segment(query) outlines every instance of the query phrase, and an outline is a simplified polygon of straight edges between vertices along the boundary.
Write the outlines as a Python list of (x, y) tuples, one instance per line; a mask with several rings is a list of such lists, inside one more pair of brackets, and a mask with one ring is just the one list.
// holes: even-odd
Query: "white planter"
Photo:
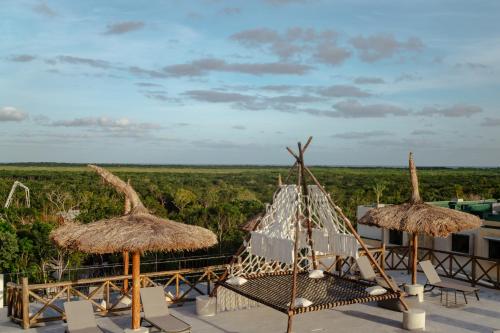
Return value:
[(420, 309), (411, 309), (407, 311), (403, 311), (403, 328), (407, 330), (425, 330), (425, 311)]
[(217, 307), (216, 298), (214, 297), (210, 297), (206, 295), (196, 296), (196, 312), (198, 316), (215, 316), (217, 311)]

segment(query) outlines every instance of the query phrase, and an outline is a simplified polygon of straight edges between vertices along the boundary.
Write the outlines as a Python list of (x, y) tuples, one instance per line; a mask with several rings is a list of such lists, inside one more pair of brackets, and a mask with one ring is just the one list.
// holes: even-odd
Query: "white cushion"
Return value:
[(243, 277), (233, 277), (229, 279), (226, 282), (231, 285), (241, 286), (241, 285), (245, 284), (248, 280)]
[[(304, 298), (296, 298), (294, 304), (295, 307), (307, 307), (313, 304), (314, 303)], [(291, 303), (287, 303), (287, 306), (291, 305), (289, 304)]]
[(385, 294), (387, 291), (386, 289), (380, 286), (376, 285), (376, 286), (369, 287), (364, 290), (369, 293), (372, 296), (376, 296)]
[(316, 279), (322, 278), (324, 277), (324, 273), (323, 270), (322, 270), (316, 269), (318, 270), (313, 270), (309, 272), (309, 278)]

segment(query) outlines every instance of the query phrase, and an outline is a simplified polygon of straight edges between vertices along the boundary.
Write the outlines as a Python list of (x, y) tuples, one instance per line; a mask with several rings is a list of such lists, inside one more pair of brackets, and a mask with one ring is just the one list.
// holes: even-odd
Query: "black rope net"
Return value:
[[(365, 289), (371, 285), (362, 281), (336, 276), (332, 274), (326, 273), (324, 277), (319, 279), (313, 279), (308, 277), (308, 273), (299, 273), (297, 277), (297, 298), (302, 297), (314, 303), (310, 306), (306, 307), (297, 307), (292, 310), (293, 314), (315, 311), (356, 303), (363, 303), (400, 298), (400, 291), (395, 292), (388, 290), (385, 294), (376, 296), (371, 296)], [(220, 285), (240, 295), (262, 304), (270, 307), (287, 314), (289, 310), (290, 294), (290, 290), (292, 290), (292, 277), (290, 272), (279, 272), (281, 273), (261, 274), (257, 274), (247, 277), (248, 282), (240, 286), (232, 285), (225, 282), (220, 282)]]

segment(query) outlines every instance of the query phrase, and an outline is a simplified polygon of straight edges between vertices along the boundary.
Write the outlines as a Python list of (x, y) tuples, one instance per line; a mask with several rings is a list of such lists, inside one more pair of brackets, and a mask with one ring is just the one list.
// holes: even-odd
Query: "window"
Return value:
[(469, 240), (470, 236), (469, 235), (457, 234), (452, 234), (452, 251), (462, 253), (469, 254)]
[(391, 244), (398, 245), (402, 245), (403, 243), (403, 235), (402, 231), (394, 230), (389, 230), (389, 243)]
[(494, 259), (500, 259), (500, 241), (492, 240), (490, 240), (488, 241), (489, 245), (489, 254), (489, 258)]

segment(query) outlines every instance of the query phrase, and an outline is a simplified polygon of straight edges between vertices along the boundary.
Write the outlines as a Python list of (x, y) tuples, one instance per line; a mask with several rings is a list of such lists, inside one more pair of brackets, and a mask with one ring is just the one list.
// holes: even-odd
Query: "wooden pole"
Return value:
[[(298, 163), (297, 159), (289, 170), (287, 177), (285, 179), (285, 183), (288, 183), (288, 181), (290, 177), (295, 169)], [(305, 152), (310, 144), (313, 138), (314, 137), (310, 136), (307, 141), (303, 148), (302, 153), (306, 153)], [(292, 153), (292, 155), (296, 156)], [(287, 149), (290, 151), (288, 148)]]
[[(350, 221), (340, 208), (334, 203), (329, 195), (319, 182), (312, 172), (306, 167), (305, 169), (313, 181), (320, 189), (326, 196), (329, 203), (341, 217), (345, 222), (348, 228), (353, 235), (366, 253), (366, 255), (369, 259), (375, 266), (380, 273), (385, 282), (389, 285), (393, 292), (398, 292), (397, 286), (393, 285), (392, 281), (388, 277), (385, 272), (380, 266), (368, 249), (355, 229)], [(405, 310), (410, 310), (407, 304), (402, 297), (399, 299)]]
[[(128, 275), (129, 273), (129, 255), (128, 251), (123, 251), (123, 267), (124, 265), (123, 275)], [(130, 199), (127, 197), (125, 197), (124, 208), (124, 214), (128, 214), (130, 213), (132, 208)], [(126, 277), (123, 282), (123, 291), (126, 295), (129, 289), (128, 280)], [(127, 182), (127, 186), (130, 186), (130, 179), (128, 179)]]
[(28, 278), (23, 276), (22, 281), (22, 325), (23, 329), (27, 329), (30, 327), (29, 308), (29, 289)]
[[(299, 206), (296, 213), (295, 230), (294, 253), (293, 263), (292, 286), (290, 303), (288, 313), (287, 333), (291, 333), (292, 330), (293, 310), (295, 306), (295, 302), (297, 291), (297, 285), (298, 263), (298, 253), (299, 249), (298, 244), (300, 236), (300, 216), (301, 218), (300, 206)], [(297, 184), (300, 185), (302, 176), (301, 178), (302, 173), (300, 164), (297, 165), (298, 171), (298, 180)]]
[(410, 152), (409, 157), (409, 165), (412, 188), (411, 202), (413, 203), (417, 203), (421, 202), (421, 199), (419, 191), (419, 184), (418, 179), (417, 172), (413, 158), (413, 153)]
[(417, 256), (418, 250), (418, 234), (413, 232), (412, 237), (413, 238), (412, 243), (412, 284), (416, 284), (417, 282), (417, 268), (418, 254)]
[(299, 158), (301, 159), (297, 162), (300, 164), (300, 168), (299, 168), (301, 175), (302, 192), (304, 196), (305, 200), (305, 204), (307, 223), (308, 240), (309, 244), (312, 254), (313, 267), (316, 271), (317, 267), (317, 262), (313, 244), (312, 234), (311, 217), (311, 213), (309, 207), (309, 199), (308, 194), (309, 196), (307, 184), (305, 176), (305, 171), (304, 156), (302, 147), (300, 141), (298, 144), (299, 154)]
[(140, 325), (140, 313), (141, 309), (140, 296), (140, 252), (133, 252), (132, 255), (132, 329), (139, 329)]

